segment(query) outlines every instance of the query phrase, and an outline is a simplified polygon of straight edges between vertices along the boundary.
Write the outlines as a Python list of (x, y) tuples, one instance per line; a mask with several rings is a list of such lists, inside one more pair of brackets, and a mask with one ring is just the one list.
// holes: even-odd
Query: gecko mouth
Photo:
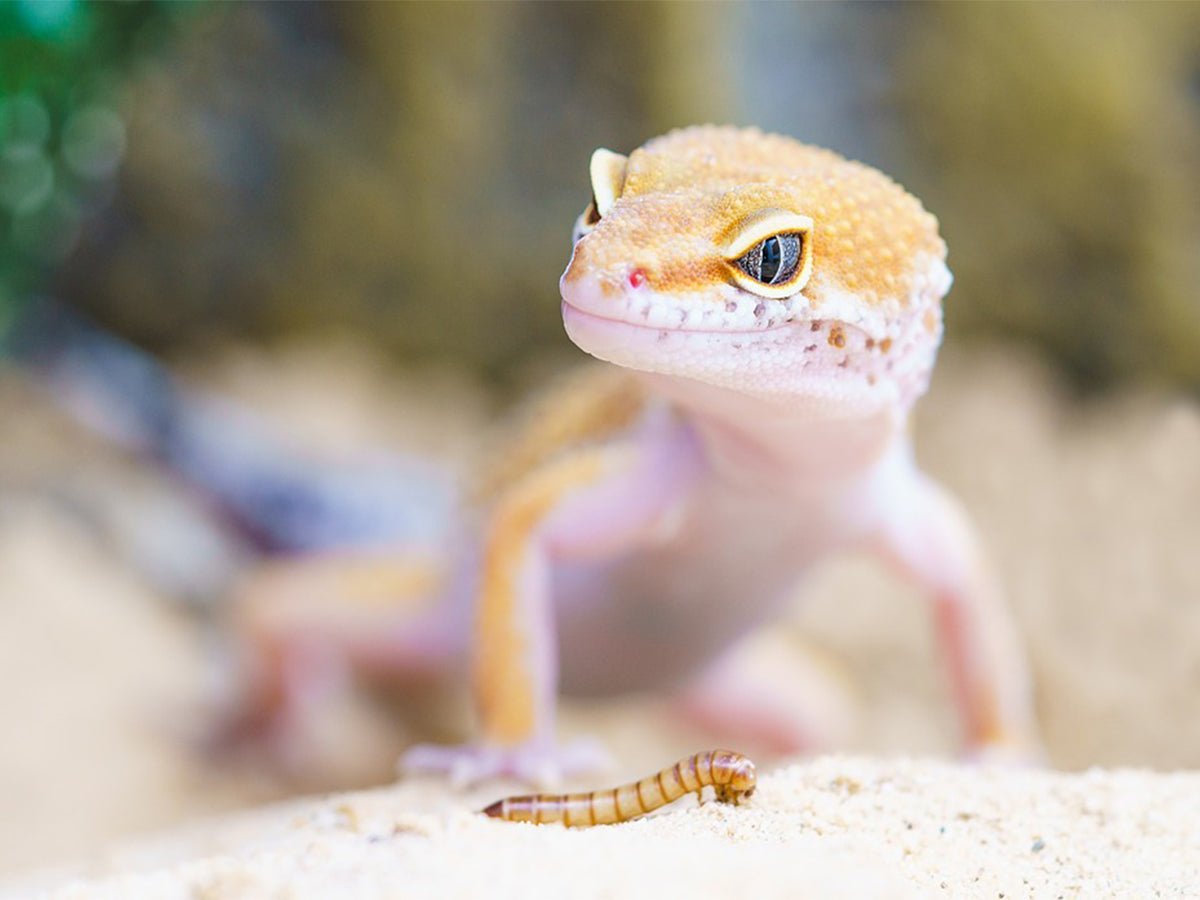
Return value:
[(678, 298), (649, 291), (608, 292), (588, 277), (562, 284), (562, 315), (567, 334), (578, 347), (600, 359), (644, 373), (681, 377), (747, 393), (804, 398), (811, 405), (827, 402), (834, 405), (854, 396), (854, 406), (891, 402), (882, 398), (898, 391), (914, 398), (924, 389), (937, 338), (901, 319), (849, 323), (838, 316), (813, 317), (808, 299), (801, 295), (782, 301), (760, 301), (752, 296), (710, 295)]
[(837, 282), (814, 275), (804, 291), (782, 299), (765, 299), (731, 285), (715, 284), (694, 292), (657, 292), (644, 278), (634, 279), (637, 269), (587, 270), (574, 256), (560, 282), (564, 326), (573, 343), (597, 358), (644, 373), (678, 377), (744, 393), (778, 397), (829, 410), (862, 409), (886, 404), (905, 409), (925, 390), (941, 336), (940, 299), (949, 287), (950, 275), (940, 258), (917, 267), (922, 274), (905, 297), (867, 299)]
[(599, 359), (652, 376), (669, 376), (672, 382), (701, 383), (767, 399), (772, 398), (823, 417), (841, 417), (861, 410), (884, 408), (890, 403), (896, 383), (888, 377), (898, 357), (859, 329), (834, 320), (794, 320), (755, 330), (676, 328), (642, 325), (585, 311), (564, 300), (562, 307), (564, 326), (569, 338), (584, 351)]
[(652, 347), (658, 355), (672, 355), (683, 352), (777, 357), (789, 353), (798, 367), (818, 366), (846, 370), (851, 368), (851, 362), (872, 351), (885, 354), (890, 350), (891, 341), (877, 342), (860, 329), (839, 321), (807, 318), (787, 320), (758, 328), (687, 327), (685, 323), (674, 327), (645, 324), (583, 310), (564, 299), (561, 306), (565, 330), (574, 342), (592, 355), (635, 368), (646, 368), (649, 358), (631, 358)]
[(650, 324), (648, 313), (641, 322), (634, 321), (614, 316), (605, 316), (581, 308), (564, 299), (562, 303), (562, 311), (565, 322), (572, 320), (591, 323), (600, 327), (610, 326), (658, 334), (679, 333), (722, 335), (748, 335), (780, 330), (796, 324), (794, 320), (786, 320), (759, 327), (750, 327), (732, 328), (715, 325), (708, 327), (688, 327), (688, 310), (678, 310), (679, 320), (677, 324)]
[(654, 331), (705, 334), (747, 334), (771, 331), (809, 318), (809, 299), (799, 294), (783, 300), (769, 300), (749, 295), (731, 286), (690, 294), (663, 294), (647, 286), (613, 290), (606, 279), (590, 276), (573, 276), (569, 268), (560, 283), (565, 315), (575, 313), (632, 327)]

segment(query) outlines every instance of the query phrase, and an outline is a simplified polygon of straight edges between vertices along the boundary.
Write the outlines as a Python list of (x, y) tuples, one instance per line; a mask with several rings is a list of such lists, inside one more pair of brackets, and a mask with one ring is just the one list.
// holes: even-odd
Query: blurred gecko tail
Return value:
[(299, 450), (252, 412), (228, 400), (186, 387), (152, 356), (102, 328), (50, 297), (31, 299), (15, 318), (0, 350), (28, 372), (70, 416), (117, 445), (161, 463), (199, 493), (263, 552), (305, 552), (436, 540), (448, 528), (454, 493), (451, 473), (426, 462), (379, 451), (364, 451), (356, 460), (323, 461)]
[(4, 355), (16, 361), (52, 393), (56, 402), (82, 423), (123, 447), (166, 459), (171, 437), (183, 412), (174, 379), (148, 354), (107, 332), (58, 301), (48, 297), (32, 298), (15, 317), (4, 341)]

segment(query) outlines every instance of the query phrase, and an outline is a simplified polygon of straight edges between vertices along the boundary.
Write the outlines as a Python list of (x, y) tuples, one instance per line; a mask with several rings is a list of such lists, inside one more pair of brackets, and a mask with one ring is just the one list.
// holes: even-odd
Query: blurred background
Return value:
[[(276, 528), (279, 508), (348, 465), (354, 484), (334, 479), (335, 525), (357, 535), (421, 525), (363, 515), (361, 495), (447, 512), (439, 478), (467, 465), (491, 422), (526, 389), (581, 358), (560, 331), (556, 282), (569, 253), (570, 226), (588, 200), (587, 158), (598, 145), (623, 152), (673, 127), (705, 121), (753, 125), (834, 149), (891, 173), (939, 216), (957, 281), (947, 303), (947, 352), (916, 429), (925, 464), (966, 498), (996, 556), (1031, 648), (1050, 760), (1059, 765), (1200, 766), (1200, 412), (1200, 4), (369, 3), (248, 4), (13, 0), (0, 12), (0, 510), (0, 873), (79, 855), (113, 836), (278, 795), (295, 788), (231, 775), (197, 758), (184, 737), (214, 676), (219, 610), (238, 579), (273, 553), (319, 548), (325, 538)], [(954, 738), (918, 602), (895, 604), (896, 587), (869, 569), (822, 572), (793, 628), (852, 670), (864, 713), (848, 749), (875, 752), (953, 752)], [(186, 421), (215, 455), (304, 458), (284, 474), (257, 462), (241, 474), (240, 494), (269, 494), (274, 506), (217, 516), (153, 448), (178, 389), (231, 399), (238, 408)], [(381, 782), (403, 739), (375, 721), (309, 789)], [(95, 349), (72, 371), (61, 365), (66, 344)], [(900, 608), (913, 627), (879, 626)]]

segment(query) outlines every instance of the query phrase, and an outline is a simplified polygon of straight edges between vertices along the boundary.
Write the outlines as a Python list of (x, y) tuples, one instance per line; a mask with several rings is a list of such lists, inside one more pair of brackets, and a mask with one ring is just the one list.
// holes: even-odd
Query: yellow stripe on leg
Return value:
[[(544, 610), (532, 608), (522, 591), (532, 589), (522, 583), (526, 566), (538, 564), (530, 555), (545, 552), (537, 546), (539, 527), (572, 491), (593, 484), (632, 461), (633, 452), (627, 448), (600, 447), (565, 456), (525, 477), (502, 497), (494, 511), (485, 549), (478, 607), (474, 684), (484, 740), (495, 744), (512, 745), (532, 737), (538, 729), (538, 705), (536, 693), (540, 674), (533, 669), (538, 663), (531, 631), (543, 627)], [(542, 597), (540, 602), (551, 603), (550, 597)]]

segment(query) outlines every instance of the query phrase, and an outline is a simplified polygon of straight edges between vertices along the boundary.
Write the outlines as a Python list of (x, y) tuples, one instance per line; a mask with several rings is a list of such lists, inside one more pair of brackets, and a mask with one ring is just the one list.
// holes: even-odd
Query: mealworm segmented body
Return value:
[(646, 778), (608, 790), (557, 795), (549, 794), (515, 796), (500, 800), (487, 807), (483, 813), (491, 817), (515, 822), (558, 823), (571, 827), (583, 827), (624, 822), (662, 807), (689, 792), (699, 792), (706, 786), (714, 786), (717, 801), (738, 804), (750, 796), (756, 787), (756, 766), (750, 759), (737, 752), (718, 749), (695, 754)]

